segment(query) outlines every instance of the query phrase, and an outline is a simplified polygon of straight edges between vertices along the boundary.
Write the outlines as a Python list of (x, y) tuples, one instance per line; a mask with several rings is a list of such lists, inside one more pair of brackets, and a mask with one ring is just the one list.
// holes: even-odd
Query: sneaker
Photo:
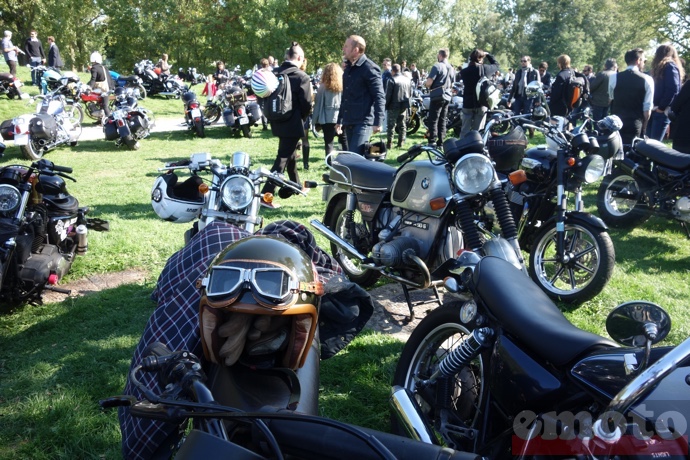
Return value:
[(271, 209), (277, 209), (281, 207), (282, 206), (276, 203), (271, 203), (267, 202), (262, 199), (260, 203), (261, 207), (263, 207)]

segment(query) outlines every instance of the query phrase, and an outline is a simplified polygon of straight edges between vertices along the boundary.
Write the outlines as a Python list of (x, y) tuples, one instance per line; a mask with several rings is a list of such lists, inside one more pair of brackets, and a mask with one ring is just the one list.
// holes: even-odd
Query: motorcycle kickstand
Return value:
[[(416, 306), (423, 305), (429, 303), (429, 302), (425, 300), (421, 300), (413, 303), (410, 296), (410, 290), (416, 290), (418, 289), (408, 287), (406, 284), (401, 283), (406, 302), (410, 313), (409, 318), (407, 322), (409, 323), (413, 322), (415, 318), (414, 307)], [(431, 288), (433, 289), (434, 295), (439, 306), (443, 304), (442, 303), (438, 289), (437, 285), (432, 284)]]

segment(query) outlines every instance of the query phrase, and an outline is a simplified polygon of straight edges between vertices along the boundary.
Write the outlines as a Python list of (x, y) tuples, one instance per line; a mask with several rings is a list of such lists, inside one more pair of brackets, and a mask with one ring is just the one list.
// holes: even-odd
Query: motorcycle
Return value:
[(222, 112), (224, 122), (226, 126), (230, 128), (232, 135), (237, 136), (243, 135), (246, 139), (252, 137), (251, 127), (256, 126), (261, 122), (262, 112), (255, 96), (251, 96), (252, 100), (248, 100), (247, 91), (241, 86), (242, 82), (237, 80), (230, 80), (222, 91), (222, 95), (225, 99), (224, 106), (226, 107)]
[(429, 97), (426, 98), (426, 106), (425, 103), (425, 99), (421, 90), (419, 89), (413, 89), (410, 101), (410, 108), (408, 109), (407, 130), (407, 135), (410, 136), (417, 132), (424, 122), (428, 113), (429, 105)]
[[(252, 233), (263, 225), (263, 219), (259, 214), (261, 200), (271, 203), (274, 195), (268, 193), (263, 195), (259, 192), (266, 181), (280, 187), (279, 194), (283, 199), (294, 194), (305, 195), (300, 184), (289, 181), (277, 172), (268, 172), (264, 167), (251, 171), (249, 154), (242, 152), (234, 152), (230, 164), (226, 166), (220, 160), (212, 158), (209, 153), (196, 153), (191, 155), (189, 160), (178, 162), (168, 163), (158, 172), (167, 171), (155, 180), (151, 196), (153, 209), (161, 219), (177, 223), (188, 223), (196, 219), (191, 229), (185, 232), (185, 244), (208, 224), (217, 220), (233, 224)], [(192, 173), (189, 178), (181, 183), (175, 171), (184, 169)], [(203, 180), (199, 173), (211, 173), (211, 180)], [(305, 187), (313, 188), (317, 185), (312, 182), (306, 182)]]
[(138, 150), (140, 146), (139, 140), (148, 137), (150, 131), (154, 124), (153, 115), (149, 110), (138, 106), (135, 90), (131, 88), (117, 87), (114, 93), (115, 97), (114, 102), (110, 116), (103, 122), (103, 129), (106, 140), (115, 140), (116, 146), (124, 144), (132, 150)]
[(13, 100), (15, 97), (23, 99), (28, 97), (28, 95), (25, 96), (20, 89), (23, 85), (21, 80), (15, 77), (11, 74), (6, 72), (0, 72), (0, 95), (6, 95), (8, 99)]
[(147, 95), (146, 90), (143, 85), (143, 81), (140, 76), (134, 75), (126, 76), (112, 70), (109, 70), (109, 72), (113, 81), (116, 85), (115, 89), (121, 87), (132, 90), (132, 95), (138, 99), (145, 99)]
[[(72, 173), (72, 168), (55, 165), (44, 158), (32, 163), (29, 167), (18, 165), (10, 165), (0, 168), (0, 226), (1, 232), (0, 243), (0, 299), (11, 304), (24, 303), (41, 304), (44, 289), (67, 294), (71, 292), (60, 288), (56, 285), (69, 271), (77, 255), (84, 255), (88, 248), (88, 230), (107, 231), (108, 222), (98, 219), (87, 219), (88, 208), (79, 206), (78, 200), (69, 194), (63, 178), (77, 181), (67, 174)], [(6, 148), (0, 143), (0, 154)]]
[(106, 97), (110, 104), (110, 95), (113, 94), (109, 91), (104, 93), (101, 89), (93, 89), (85, 83), (79, 82), (74, 88), (74, 106), (80, 113), (85, 114), (90, 118), (98, 122), (102, 121), (105, 114), (103, 108), (103, 101)]
[(191, 91), (186, 91), (182, 96), (182, 101), (184, 105), (184, 112), (185, 122), (188, 128), (193, 131), (198, 137), (203, 138), (205, 137), (205, 129), (204, 127), (206, 123), (200, 104), (195, 93)]
[(601, 182), (597, 195), (597, 207), (599, 215), (608, 225), (618, 228), (632, 229), (645, 223), (653, 214), (677, 221), (690, 239), (690, 230), (687, 225), (690, 220), (690, 155), (679, 152), (655, 140), (634, 139), (629, 150), (623, 154), (621, 150), (613, 159), (613, 169)]
[[(326, 182), (322, 196), (327, 205), (322, 222), (312, 219), (311, 224), (331, 242), (331, 254), (337, 259), (350, 280), (363, 287), (372, 286), (382, 275), (402, 284), (410, 313), (410, 318), (414, 320), (414, 310), (409, 295), (409, 289), (433, 288), (438, 302), (438, 287), (444, 282), (434, 271), (446, 261), (454, 258), (465, 248), (502, 256), (524, 270), (524, 263), (517, 239), (517, 230), (500, 182), (490, 159), (484, 154), (482, 140), (475, 130), (476, 137), (469, 135), (461, 140), (449, 139), (444, 143), (445, 154), (433, 146), (415, 145), (397, 159), (402, 164), (398, 169), (383, 163), (369, 161), (358, 154), (333, 152), (326, 160), (330, 173), (323, 175)], [(486, 238), (477, 225), (475, 216), (488, 200), (492, 201), (502, 228), (509, 229), (500, 237)], [(411, 161), (421, 154), (426, 154), (429, 160)]]
[(37, 106), (36, 113), (21, 115), (11, 120), (4, 121), (0, 127), (0, 132), (4, 140), (13, 140), (15, 145), (19, 147), (24, 157), (30, 160), (39, 160), (45, 153), (67, 143), (71, 146), (76, 146), (82, 131), (81, 123), (74, 116), (74, 112), (68, 111), (65, 98), (58, 90), (45, 95), (36, 96), (40, 101)]
[[(565, 130), (568, 120), (556, 116), (552, 120), (522, 124), (522, 128), (543, 132), (548, 145), (529, 148), (514, 171), (504, 171), (504, 190), (507, 195), (513, 217), (517, 223), (519, 244), (522, 249), (530, 253), (529, 266), (530, 277), (553, 299), (569, 303), (581, 303), (591, 299), (600, 293), (612, 276), (615, 262), (615, 251), (605, 224), (597, 217), (585, 212), (582, 196), (582, 184), (595, 182), (603, 175), (605, 160), (596, 153), (600, 150), (597, 139), (577, 130), (570, 132)], [(484, 141), (488, 142), (489, 131), (494, 123), (504, 123), (510, 119), (496, 115), (487, 124)], [(568, 210), (568, 194), (574, 197), (575, 210)]]
[(206, 77), (202, 74), (197, 72), (197, 69), (193, 67), (189, 67), (186, 71), (182, 68), (178, 68), (178, 73), (177, 75), (182, 81), (190, 83), (190, 87), (198, 84), (202, 84), (206, 82)]
[[(670, 318), (659, 306), (643, 301), (626, 302), (612, 311), (605, 322), (608, 333), (620, 346), (608, 339), (579, 329), (570, 323), (543, 291), (508, 263), (496, 257), (479, 258), (475, 253), (466, 252), (446, 266), (446, 288), (464, 296), (466, 300), (451, 302), (429, 313), (413, 331), (404, 348), (395, 371), (391, 404), (394, 431), (425, 442), (470, 451), (484, 458), (616, 458), (629, 455), (645, 458), (687, 456), (688, 446), (685, 421), (680, 426), (675, 420), (687, 419), (689, 407), (685, 382), (690, 354), (690, 338), (676, 347), (651, 347), (665, 338), (670, 329)], [(666, 417), (668, 410), (677, 411), (673, 421)]]
[(190, 89), (179, 77), (175, 76), (160, 75), (155, 72), (155, 65), (149, 60), (143, 60), (134, 65), (134, 74), (141, 78), (143, 86), (146, 92), (146, 96), (153, 96), (157, 95), (164, 96), (168, 98), (179, 98)]

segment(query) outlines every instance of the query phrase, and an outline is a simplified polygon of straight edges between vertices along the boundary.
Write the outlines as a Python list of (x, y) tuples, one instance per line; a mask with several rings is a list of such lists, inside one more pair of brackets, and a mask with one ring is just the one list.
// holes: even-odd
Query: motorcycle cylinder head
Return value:
[(372, 250), (372, 255), (375, 263), (389, 267), (401, 267), (405, 266), (404, 261), (403, 252), (410, 249), (414, 251), (415, 255), (420, 256), (420, 248), (418, 242), (415, 238), (405, 237), (400, 237), (388, 243), (377, 243)]
[(684, 196), (679, 199), (675, 204), (672, 210), (673, 215), (679, 220), (683, 222), (690, 222), (690, 197)]

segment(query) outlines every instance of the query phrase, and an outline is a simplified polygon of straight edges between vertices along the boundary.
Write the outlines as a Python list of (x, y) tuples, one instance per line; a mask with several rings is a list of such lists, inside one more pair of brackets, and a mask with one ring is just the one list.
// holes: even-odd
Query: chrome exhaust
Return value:
[(409, 390), (397, 385), (392, 387), (392, 393), (389, 400), (389, 404), (398, 420), (407, 433), (410, 438), (429, 444), (435, 444), (436, 437), (433, 433), (433, 429), (429, 425), (421, 412), (419, 405), (415, 403)]
[(332, 231), (318, 220), (314, 219), (309, 222), (314, 227), (321, 233), (330, 241), (356, 258), (361, 262), (363, 262), (368, 258), (363, 255), (354, 247)]

